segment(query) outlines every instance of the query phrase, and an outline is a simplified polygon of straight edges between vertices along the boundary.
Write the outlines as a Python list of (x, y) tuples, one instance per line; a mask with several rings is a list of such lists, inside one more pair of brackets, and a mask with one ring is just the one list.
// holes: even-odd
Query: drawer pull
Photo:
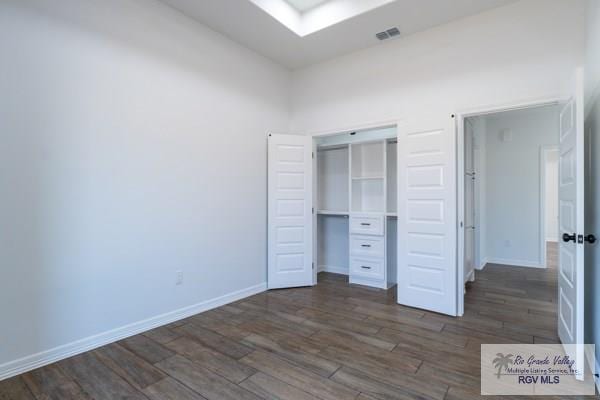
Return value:
[(362, 269), (371, 269), (371, 267), (369, 266), (361, 266)]
[(371, 246), (372, 245), (366, 244), (362, 244), (361, 247), (370, 248)]
[(361, 226), (369, 226), (372, 224), (368, 223), (361, 223)]

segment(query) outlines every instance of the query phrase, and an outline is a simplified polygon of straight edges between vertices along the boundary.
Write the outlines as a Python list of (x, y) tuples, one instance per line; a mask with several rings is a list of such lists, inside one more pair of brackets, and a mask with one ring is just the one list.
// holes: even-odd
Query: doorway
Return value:
[(555, 244), (558, 236), (558, 163), (559, 121), (560, 105), (546, 105), (530, 108), (477, 115), (466, 118), (464, 125), (464, 176), (463, 180), (464, 206), (463, 215), (464, 271), (463, 278), (465, 283), (476, 279), (476, 271), (482, 270), (488, 265), (508, 266), (526, 268), (546, 268), (547, 239), (552, 237)]

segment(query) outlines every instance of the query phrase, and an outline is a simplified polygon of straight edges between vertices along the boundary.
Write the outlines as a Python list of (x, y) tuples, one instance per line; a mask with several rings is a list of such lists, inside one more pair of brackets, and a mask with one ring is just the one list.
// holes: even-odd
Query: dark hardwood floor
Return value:
[[(479, 398), (480, 343), (521, 343), (556, 342), (556, 268), (538, 269), (488, 265), (467, 288), (465, 315), (459, 319), (400, 306), (395, 303), (395, 289), (384, 291), (349, 285), (345, 276), (321, 273), (317, 287), (271, 291), (192, 317), (54, 364), (0, 383), (0, 399), (91, 399), (102, 400), (127, 399), (176, 400), (222, 399), (241, 400), (265, 399), (332, 400), (442, 399), (465, 400)], [(556, 249), (549, 247), (550, 264), (556, 264)]]

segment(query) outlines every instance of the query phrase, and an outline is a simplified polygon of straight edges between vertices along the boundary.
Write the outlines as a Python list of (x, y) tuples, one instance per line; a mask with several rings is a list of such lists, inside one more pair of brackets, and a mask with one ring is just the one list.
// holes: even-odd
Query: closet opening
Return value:
[(348, 132), (325, 136), (318, 136), (313, 139), (315, 152), (313, 168), (316, 178), (313, 194), (316, 207), (314, 214), (314, 284), (325, 278), (345, 279), (348, 283), (388, 290), (397, 284), (397, 131), (395, 126)]

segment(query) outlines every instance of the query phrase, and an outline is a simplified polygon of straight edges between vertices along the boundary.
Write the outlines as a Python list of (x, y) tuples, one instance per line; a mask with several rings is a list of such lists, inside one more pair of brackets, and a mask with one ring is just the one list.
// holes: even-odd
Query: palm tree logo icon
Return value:
[(513, 355), (511, 354), (506, 355), (506, 356), (502, 353), (497, 353), (497, 357), (492, 361), (494, 367), (498, 369), (497, 376), (498, 379), (500, 379), (501, 372), (503, 367), (506, 371), (507, 370), (509, 365), (514, 363), (512, 359)]

